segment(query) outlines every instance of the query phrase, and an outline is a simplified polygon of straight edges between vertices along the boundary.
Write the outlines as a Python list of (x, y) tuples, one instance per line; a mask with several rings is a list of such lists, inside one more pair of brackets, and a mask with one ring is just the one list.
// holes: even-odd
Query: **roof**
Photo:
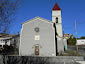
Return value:
[(63, 34), (66, 35), (70, 35), (68, 34)]
[(17, 36), (17, 34), (15, 35), (7, 35), (4, 37), (13, 37)]
[(8, 35), (0, 36), (0, 40), (6, 40), (9, 39), (7, 40), (14, 38), (16, 38), (18, 36), (19, 38), (19, 34), (15, 34), (17, 35)]
[(37, 16), (37, 17), (31, 19), (21, 24), (24, 24), (28, 22), (33, 20), (38, 19), (44, 20), (48, 22), (53, 23), (52, 21), (42, 18)]
[(65, 34), (63, 35), (68, 35), (72, 36), (72, 34)]
[(8, 35), (10, 35), (5, 33), (0, 33), (0, 37)]
[(56, 3), (53, 8), (52, 10), (61, 10), (57, 3)]
[(19, 35), (17, 34), (13, 35), (5, 34), (1, 33), (3, 34), (0, 34), (0, 38), (3, 37), (14, 37)]

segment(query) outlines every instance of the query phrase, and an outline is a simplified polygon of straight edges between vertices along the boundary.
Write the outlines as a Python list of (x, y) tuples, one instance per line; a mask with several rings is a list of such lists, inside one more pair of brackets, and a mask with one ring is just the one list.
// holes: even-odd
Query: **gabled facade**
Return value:
[(21, 34), (20, 39), (20, 49), (19, 53), (21, 54), (18, 54), (23, 56), (24, 55), (28, 56), (32, 55), (47, 56), (55, 56), (56, 55), (55, 42), (55, 30), (52, 22), (48, 20), (38, 17), (35, 17), (35, 18), (28, 21), (22, 24)]

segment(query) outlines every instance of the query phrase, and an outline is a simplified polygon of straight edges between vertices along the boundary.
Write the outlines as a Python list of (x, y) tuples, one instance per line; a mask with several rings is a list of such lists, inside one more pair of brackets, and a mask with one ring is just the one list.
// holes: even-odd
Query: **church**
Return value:
[(67, 40), (63, 37), (62, 30), (62, 21), (61, 14), (61, 10), (57, 3), (56, 3), (53, 8), (52, 11), (52, 21), (50, 21), (46, 19), (40, 17), (36, 17), (29, 20), (23, 23), (22, 22), (22, 26), (20, 38), (19, 53), (20, 56), (57, 56), (57, 54), (58, 54), (65, 51), (66, 49), (67, 51)]

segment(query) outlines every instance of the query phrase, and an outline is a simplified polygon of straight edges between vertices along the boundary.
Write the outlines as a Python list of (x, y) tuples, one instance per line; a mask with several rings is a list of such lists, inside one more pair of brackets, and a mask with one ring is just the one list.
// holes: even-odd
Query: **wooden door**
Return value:
[(39, 46), (35, 46), (35, 55), (39, 55)]

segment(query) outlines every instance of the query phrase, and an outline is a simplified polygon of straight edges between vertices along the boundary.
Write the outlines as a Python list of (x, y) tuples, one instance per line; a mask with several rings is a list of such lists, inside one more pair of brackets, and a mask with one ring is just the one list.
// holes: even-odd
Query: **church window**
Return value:
[(39, 28), (37, 26), (35, 29), (35, 32), (39, 32)]
[(35, 35), (35, 40), (40, 40), (40, 35)]
[(58, 23), (58, 18), (56, 16), (56, 23)]

